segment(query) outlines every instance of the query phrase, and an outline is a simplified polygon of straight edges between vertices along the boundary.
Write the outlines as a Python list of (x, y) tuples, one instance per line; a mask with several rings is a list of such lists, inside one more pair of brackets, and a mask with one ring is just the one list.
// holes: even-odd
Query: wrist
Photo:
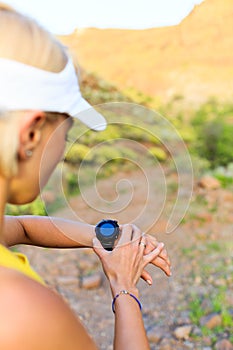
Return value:
[(114, 281), (110, 281), (110, 286), (112, 294), (113, 297), (121, 291), (124, 290), (128, 291), (130, 293), (134, 294), (137, 298), (139, 297), (139, 293), (138, 289), (134, 285), (127, 283), (121, 283)]
[(93, 240), (95, 236), (96, 238), (95, 227), (94, 225), (90, 225), (90, 248), (93, 248)]

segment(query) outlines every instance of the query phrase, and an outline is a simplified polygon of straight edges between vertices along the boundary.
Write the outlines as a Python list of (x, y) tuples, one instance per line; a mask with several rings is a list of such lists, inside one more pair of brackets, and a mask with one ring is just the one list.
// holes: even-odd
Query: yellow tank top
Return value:
[(45, 285), (45, 283), (41, 277), (32, 269), (27, 258), (24, 254), (17, 252), (12, 252), (4, 246), (0, 244), (0, 266), (2, 266), (16, 270), (24, 274), (42, 284)]

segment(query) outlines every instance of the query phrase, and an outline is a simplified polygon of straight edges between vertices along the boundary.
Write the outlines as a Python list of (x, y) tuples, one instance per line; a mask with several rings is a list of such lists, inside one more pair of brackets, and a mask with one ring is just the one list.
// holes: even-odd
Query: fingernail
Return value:
[(147, 282), (149, 285), (152, 285), (152, 281), (148, 279)]
[(164, 247), (164, 243), (162, 241), (160, 244), (161, 248), (163, 248)]

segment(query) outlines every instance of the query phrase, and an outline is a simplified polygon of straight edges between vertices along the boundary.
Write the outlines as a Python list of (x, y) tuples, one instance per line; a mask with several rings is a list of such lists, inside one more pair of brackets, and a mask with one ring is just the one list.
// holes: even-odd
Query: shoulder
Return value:
[(12, 350), (21, 346), (25, 350), (33, 349), (35, 350), (45, 348), (49, 350), (59, 350), (64, 349), (68, 350), (81, 349), (92, 350), (97, 349), (82, 325), (61, 297), (49, 289), (16, 271), (0, 267), (0, 349)]

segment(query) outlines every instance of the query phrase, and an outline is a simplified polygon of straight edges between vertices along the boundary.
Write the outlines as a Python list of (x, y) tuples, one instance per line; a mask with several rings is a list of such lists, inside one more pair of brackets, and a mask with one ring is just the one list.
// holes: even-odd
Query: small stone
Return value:
[(102, 274), (98, 273), (95, 274), (87, 276), (85, 276), (82, 278), (81, 287), (85, 289), (92, 289), (100, 287), (102, 283)]
[(93, 269), (93, 267), (94, 265), (92, 261), (91, 261), (87, 258), (85, 259), (80, 259), (78, 262), (78, 267), (82, 270), (87, 270), (85, 271)]
[(211, 346), (212, 342), (212, 338), (209, 336), (203, 336), (202, 339), (203, 344), (205, 344), (207, 346)]
[(173, 348), (171, 344), (171, 343), (170, 339), (168, 339), (164, 338), (164, 340), (163, 338), (159, 345), (159, 349), (162, 350), (172, 350)]
[(200, 285), (202, 282), (202, 278), (200, 276), (196, 276), (194, 282), (196, 285)]
[(212, 329), (216, 327), (221, 325), (222, 321), (222, 319), (220, 315), (218, 314), (209, 314), (209, 315), (201, 317), (200, 321), (200, 325), (203, 326), (208, 327), (206, 328)]
[(223, 198), (224, 202), (230, 202), (232, 205), (233, 199), (233, 193), (227, 191), (227, 193), (226, 191), (223, 195)]
[(215, 178), (211, 176), (203, 176), (200, 180), (198, 184), (199, 186), (208, 190), (217, 189), (221, 187), (221, 185), (219, 181)]
[(218, 278), (220, 279), (216, 279), (214, 283), (216, 287), (217, 286), (226, 286), (226, 280), (222, 278)]
[(197, 219), (201, 221), (207, 223), (208, 221), (208, 223), (212, 222), (213, 218), (211, 214), (210, 213), (202, 212), (204, 213), (200, 213), (197, 215)]
[(78, 282), (78, 281), (77, 277), (71, 276), (58, 276), (56, 279), (57, 283), (59, 284), (66, 285), (77, 284)]
[(201, 337), (202, 336), (202, 332), (200, 328), (196, 326), (194, 326), (192, 330), (192, 335), (196, 336), (197, 337)]
[(205, 314), (210, 313), (211, 313), (212, 309), (212, 304), (210, 299), (204, 299), (201, 304), (201, 307), (204, 311), (205, 309)]
[(149, 342), (158, 344), (160, 340), (166, 335), (166, 331), (164, 327), (158, 326), (154, 326), (148, 330), (147, 335)]
[(189, 337), (190, 333), (192, 329), (192, 325), (185, 325), (178, 327), (174, 330), (174, 334), (175, 336), (178, 340), (183, 339), (187, 340)]
[(215, 349), (218, 350), (233, 350), (233, 346), (231, 342), (230, 341), (226, 339), (223, 339), (219, 341), (215, 344)]

